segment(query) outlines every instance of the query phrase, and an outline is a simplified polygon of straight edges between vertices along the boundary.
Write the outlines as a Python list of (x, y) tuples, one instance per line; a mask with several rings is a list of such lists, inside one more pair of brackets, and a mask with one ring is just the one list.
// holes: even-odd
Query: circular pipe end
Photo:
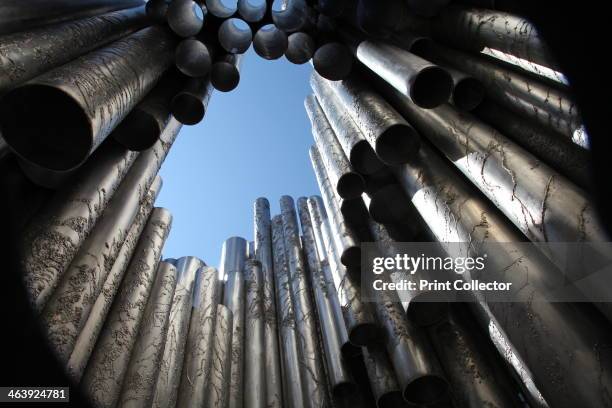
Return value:
[(430, 326), (442, 320), (448, 314), (448, 303), (444, 301), (436, 301), (430, 297), (431, 293), (427, 291), (426, 293), (418, 295), (409, 302), (407, 312), (410, 320), (415, 322), (418, 325), (422, 327)]
[(392, 165), (396, 165), (408, 162), (413, 157), (417, 154), (420, 148), (420, 137), (416, 130), (407, 124), (398, 123), (389, 127), (381, 134), (376, 142), (376, 152), (379, 158), (385, 163)]
[(216, 17), (221, 18), (226, 18), (230, 17), (235, 14), (238, 9), (238, 0), (206, 0), (206, 6), (209, 12)]
[(348, 248), (344, 250), (340, 258), (342, 264), (349, 268), (360, 268), (361, 260), (361, 248), (358, 246), (354, 246)]
[(315, 51), (315, 42), (311, 36), (302, 32), (295, 32), (297, 33), (290, 34), (288, 38), (288, 46), (284, 56), (293, 64), (303, 64), (309, 61), (312, 57)]
[(237, 8), (240, 15), (245, 21), (253, 23), (261, 21), (265, 16), (267, 9), (267, 4), (266, 0), (238, 0)]
[(452, 95), (453, 89), (453, 81), (451, 75), (445, 70), (437, 66), (429, 66), (422, 70), (415, 78), (410, 90), (410, 98), (416, 105), (426, 109), (434, 108), (448, 101)]
[(380, 341), (380, 329), (376, 324), (372, 323), (363, 323), (356, 326), (350, 330), (349, 335), (349, 341), (355, 345), (363, 347), (367, 346), (372, 345)]
[(356, 384), (352, 382), (342, 382), (337, 384), (332, 387), (332, 400), (334, 401), (334, 405), (340, 407), (346, 407), (348, 408), (358, 401), (357, 399), (359, 394)]
[(373, 174), (381, 170), (385, 167), (384, 163), (379, 159), (375, 152), (367, 141), (363, 140), (354, 145), (350, 153), (350, 162), (354, 169), (361, 174), (368, 175)]
[(485, 97), (485, 90), (481, 82), (474, 78), (467, 77), (457, 83), (454, 88), (452, 95), (452, 103), (459, 109), (469, 111), (473, 110), (479, 106), (483, 101)]
[(404, 407), (408, 408), (408, 404), (406, 402), (403, 398), (401, 392), (397, 390), (393, 390), (386, 393), (380, 396), (377, 401), (377, 408), (399, 408)]
[(177, 94), (172, 100), (171, 105), (171, 110), (174, 117), (181, 123), (185, 125), (197, 125), (204, 117), (205, 113), (205, 109), (201, 99), (195, 95), (185, 92)]
[(272, 24), (268, 24), (260, 28), (255, 35), (253, 41), (253, 46), (256, 53), (261, 57), (268, 60), (273, 60), (281, 58), (286, 52), (288, 45), (288, 38), (285, 33)]
[(346, 199), (351, 199), (360, 197), (365, 190), (365, 184), (363, 178), (359, 174), (351, 172), (343, 174), (339, 179), (337, 185), (337, 191), (341, 198)]
[(338, 43), (328, 43), (318, 48), (313, 57), (313, 65), (318, 74), (324, 78), (332, 81), (336, 81), (344, 79), (350, 75), (353, 65), (353, 56), (350, 51), (345, 45)]
[(193, 0), (174, 0), (168, 5), (167, 16), (167, 20), (168, 24), (174, 33), (181, 37), (187, 38), (197, 35), (202, 29), (204, 22), (204, 11), (202, 7)]
[(233, 63), (222, 61), (214, 64), (213, 63), (210, 80), (214, 88), (222, 92), (229, 92), (235, 89), (238, 85), (240, 81), (240, 74), (238, 69)]
[(154, 145), (159, 139), (162, 131), (157, 120), (152, 115), (145, 111), (135, 108), (119, 125), (111, 135), (118, 142), (128, 149), (134, 151), (142, 151), (148, 149)]
[(207, 46), (203, 43), (195, 39), (187, 39), (180, 42), (175, 51), (175, 62), (178, 69), (184, 74), (190, 77), (202, 77), (207, 75), (210, 71), (212, 63), (211, 57)]
[(237, 18), (230, 18), (222, 23), (218, 31), (218, 37), (220, 45), (229, 53), (237, 54), (241, 54), (247, 51), (253, 40), (253, 35), (250, 26), (242, 20)]
[(436, 375), (428, 374), (417, 378), (410, 382), (404, 389), (403, 396), (405, 400), (411, 403), (420, 405), (423, 404), (428, 404), (436, 402), (443, 398), (448, 392), (449, 385), (444, 379)]

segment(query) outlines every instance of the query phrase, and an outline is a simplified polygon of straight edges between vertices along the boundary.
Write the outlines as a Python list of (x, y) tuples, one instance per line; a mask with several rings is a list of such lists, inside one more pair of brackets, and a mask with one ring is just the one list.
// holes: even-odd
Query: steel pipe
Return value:
[(453, 88), (452, 93), (448, 101), (460, 110), (467, 111), (471, 111), (475, 109), (484, 101), (486, 92), (481, 82), (473, 77), (453, 68), (445, 67), (443, 68), (451, 75), (453, 82)]
[(137, 32), (108, 46), (90, 53), (30, 81), (5, 95), (0, 104), (0, 118), (3, 136), (8, 144), (21, 156), (41, 166), (57, 170), (67, 170), (82, 164), (87, 158), (155, 85), (158, 80), (171, 63), (174, 41), (167, 31), (160, 27), (151, 27)]
[(407, 6), (404, 1), (390, 0), (357, 0), (354, 14), (353, 23), (366, 34), (376, 38), (383, 38), (389, 35), (397, 26), (400, 20), (407, 12)]
[(66, 0), (33, 0), (25, 2), (21, 0), (4, 0), (0, 6), (0, 34), (26, 30), (45, 25), (57, 24), (65, 21), (85, 18), (102, 14), (117, 10), (132, 8), (144, 4), (144, 0), (86, 0), (82, 1)]
[(376, 154), (357, 125), (346, 110), (342, 109), (338, 97), (330, 86), (329, 82), (318, 75), (313, 73), (310, 79), (311, 86), (326, 117), (352, 166), (361, 174), (371, 174), (382, 169), (384, 165), (376, 155)]
[(256, 33), (253, 39), (253, 46), (256, 53), (261, 57), (268, 60), (273, 60), (281, 58), (285, 53), (288, 47), (288, 39), (287, 34), (271, 23), (260, 28)]
[(301, 30), (308, 22), (309, 15), (308, 6), (305, 0), (274, 0), (272, 4), (271, 11), (272, 20), (276, 27), (277, 27), (284, 32), (295, 32)]
[(262, 266), (261, 262), (249, 259), (245, 262), (244, 275), (246, 292), (245, 301), (245, 320), (244, 391), (245, 406), (252, 408), (266, 408), (265, 336), (264, 298), (263, 294), (264, 286)]
[(354, 171), (343, 150), (323, 111), (314, 95), (309, 95), (304, 102), (305, 108), (311, 123), (313, 137), (321, 155), (326, 172), (332, 185), (339, 196), (346, 199), (356, 198), (360, 197), (365, 188), (363, 179), (359, 174)]
[(239, 85), (240, 79), (240, 68), (243, 57), (242, 54), (228, 54), (218, 59), (213, 65), (210, 78), (211, 83), (214, 87), (216, 89), (222, 92), (229, 92), (235, 89)]
[(244, 268), (245, 260), (246, 262), (247, 241), (241, 237), (230, 237), (223, 243), (220, 264), (220, 275), (225, 281), (231, 272), (237, 271), (242, 272)]
[(185, 353), (176, 407), (193, 407), (204, 406), (206, 399), (206, 388), (210, 378), (213, 355), (214, 333), (217, 314), (217, 307), (221, 299), (221, 288), (218, 282), (218, 272), (216, 268), (210, 267), (200, 267), (194, 289), (194, 297), (185, 349)]
[(127, 35), (146, 26), (148, 22), (143, 5), (135, 8), (124, 10), (36, 29), (7, 35), (0, 37), (0, 96), (18, 85), (104, 45)]
[(230, 17), (235, 14), (238, 9), (238, 0), (206, 0), (205, 2), (209, 12), (216, 17), (224, 19)]
[(212, 408), (227, 408), (228, 404), (229, 394), (230, 373), (232, 349), (232, 332), (233, 320), (231, 311), (225, 306), (220, 303), (217, 307), (214, 342), (212, 351), (213, 355), (210, 379), (206, 393), (206, 403), (204, 406)]
[(285, 56), (288, 61), (294, 64), (303, 64), (309, 61), (314, 55), (316, 48), (315, 42), (312, 36), (304, 32), (296, 32), (288, 35), (288, 44), (287, 49), (285, 52)]
[(254, 205), (254, 243), (255, 259), (262, 263), (263, 287), (264, 338), (266, 391), (266, 408), (280, 408), (282, 404), (282, 382), (279, 353), (277, 322), (274, 281), (274, 264), (272, 256), (272, 245), (270, 211), (269, 201), (265, 198), (258, 198)]
[(238, 0), (237, 9), (240, 16), (246, 21), (251, 23), (255, 23), (261, 21), (266, 16), (267, 10), (268, 5), (266, 0)]
[(160, 367), (151, 407), (160, 408), (172, 407), (176, 405), (182, 370), (184, 362), (186, 339), (188, 335), (193, 299), (194, 288), (199, 269), (205, 264), (197, 258), (189, 256), (178, 259), (177, 264), (177, 283), (172, 302), (161, 366)]
[(160, 262), (155, 283), (149, 297), (137, 339), (132, 351), (124, 379), (122, 389), (118, 401), (118, 406), (133, 408), (141, 408), (150, 407), (163, 354), (163, 350), (168, 328), (168, 323), (172, 300), (176, 284), (176, 268), (171, 264), (164, 262)]
[(77, 168), (64, 171), (58, 171), (42, 167), (28, 160), (17, 157), (17, 162), (21, 170), (28, 179), (33, 183), (41, 187), (49, 189), (56, 190), (61, 187), (77, 174), (79, 169)]
[(406, 196), (401, 187), (395, 182), (377, 189), (374, 193), (368, 193), (370, 200), (368, 207), (368, 211), (372, 219), (378, 223), (387, 224), (403, 224), (412, 222), (419, 215), (410, 203), (410, 199)]
[(210, 72), (212, 64), (212, 59), (208, 47), (202, 42), (194, 38), (188, 38), (181, 41), (178, 45), (175, 52), (175, 63), (178, 69), (184, 74), (189, 77), (204, 77)]
[(345, 199), (341, 200), (339, 206), (341, 214), (349, 225), (354, 226), (362, 225), (369, 217), (368, 210), (363, 201), (361, 197), (353, 199)]
[(167, 24), (167, 15), (169, 4), (168, 0), (148, 0), (146, 4), (146, 13), (149, 18), (152, 21), (157, 24)]
[(376, 404), (376, 408), (406, 408), (412, 406), (404, 400), (402, 393), (385, 348), (378, 345), (373, 345), (368, 347), (363, 347), (363, 357), (369, 381)]
[(174, 33), (183, 38), (192, 37), (198, 34), (201, 30), (203, 26), (206, 13), (206, 8), (192, 0), (172, 0), (168, 7), (166, 15), (167, 21), (169, 26)]
[(190, 78), (187, 82), (184, 87), (171, 101), (171, 110), (174, 117), (180, 122), (186, 125), (194, 125), (202, 121), (205, 115), (213, 90), (212, 86), (207, 78)]
[(338, 81), (347, 78), (351, 73), (353, 66), (353, 57), (348, 47), (341, 43), (337, 42), (330, 42), (318, 47), (313, 56), (313, 65), (317, 73), (321, 76), (331, 81)]
[(97, 407), (113, 407), (117, 402), (123, 381), (127, 371), (130, 357), (144, 317), (146, 304), (153, 287), (162, 249), (170, 229), (172, 216), (165, 208), (154, 208), (135, 250), (135, 256), (127, 270), (125, 279), (110, 311), (87, 366), (80, 384), (92, 401)]
[(69, 376), (75, 383), (79, 383), (87, 364), (116, 294), (125, 274), (139, 239), (152, 210), (162, 185), (161, 177), (157, 176), (150, 188), (144, 201), (141, 205), (139, 211), (126, 236), (101, 290), (92, 307), (86, 322), (75, 341), (69, 359), (65, 366)]
[(218, 31), (218, 40), (220, 44), (225, 50), (226, 52), (234, 54), (241, 54), (247, 51), (253, 41), (253, 34), (250, 26), (240, 19), (236, 18), (231, 18), (224, 21), (221, 24)]
[(286, 257), (283, 232), (282, 217), (278, 215), (271, 219), (271, 231), (273, 246), (273, 254), (274, 272), (279, 330), (279, 335), (283, 377), (283, 405), (292, 408), (306, 407), (306, 393), (303, 385), (301, 365), (301, 350), (299, 344), (298, 335), (291, 291), (288, 263)]

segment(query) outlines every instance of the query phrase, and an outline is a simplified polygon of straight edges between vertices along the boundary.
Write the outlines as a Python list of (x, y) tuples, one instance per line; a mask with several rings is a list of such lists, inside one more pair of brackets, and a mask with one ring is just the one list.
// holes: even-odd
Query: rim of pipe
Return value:
[(239, 14), (245, 21), (253, 23), (261, 21), (265, 17), (267, 10), (267, 0), (238, 0), (237, 9)]
[(221, 18), (227, 18), (235, 14), (238, 9), (238, 0), (206, 0), (206, 6), (209, 12), (215, 16)]
[(428, 109), (434, 108), (446, 102), (450, 99), (453, 92), (453, 80), (450, 74), (444, 69), (437, 66), (430, 66), (423, 69), (416, 77), (411, 85), (410, 92), (410, 97), (415, 104), (423, 108)]
[(288, 45), (288, 38), (285, 32), (281, 30), (274, 24), (267, 24), (260, 28), (256, 33), (253, 39), (253, 46), (256, 53), (261, 57), (268, 60), (273, 60), (281, 58), (286, 52)]
[(218, 31), (218, 39), (220, 44), (226, 52), (237, 54), (241, 54), (247, 51), (253, 40), (253, 34), (250, 26), (244, 21), (238, 18), (229, 18), (222, 23)]

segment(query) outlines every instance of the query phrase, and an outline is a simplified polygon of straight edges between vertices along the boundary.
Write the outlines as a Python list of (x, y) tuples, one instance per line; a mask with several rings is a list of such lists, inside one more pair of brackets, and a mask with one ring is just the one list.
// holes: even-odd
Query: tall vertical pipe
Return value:
[(363, 357), (368, 377), (376, 403), (377, 408), (407, 408), (411, 405), (404, 400), (394, 371), (385, 348), (377, 344), (367, 347), (363, 347)]
[(272, 19), (275, 25), (281, 30), (285, 32), (291, 32), (298, 31), (304, 27), (307, 23), (309, 15), (306, 0), (273, 0), (271, 8)]
[(274, 60), (282, 57), (286, 51), (288, 46), (288, 41), (287, 34), (271, 23), (260, 28), (255, 34), (253, 40), (253, 47), (256, 53), (261, 57), (268, 60)]
[(213, 89), (208, 78), (191, 78), (185, 84), (183, 88), (175, 96), (171, 102), (171, 110), (174, 117), (180, 122), (186, 125), (194, 125), (198, 123), (204, 118), (208, 104), (212, 95)]
[(228, 92), (233, 90), (239, 85), (240, 79), (240, 67), (243, 56), (242, 54), (228, 54), (218, 59), (214, 64), (213, 64), (210, 77), (211, 83), (214, 87), (216, 89), (222, 92)]
[(168, 323), (172, 300), (176, 284), (176, 269), (173, 265), (166, 262), (160, 262), (155, 283), (148, 300), (140, 330), (130, 358), (118, 403), (120, 407), (139, 408), (150, 407), (157, 378), (168, 328)]
[(207, 45), (195, 38), (188, 38), (181, 41), (176, 48), (175, 55), (175, 65), (185, 76), (196, 78), (206, 76), (210, 71), (212, 64), (212, 59), (211, 54)]
[(211, 374), (209, 384), (206, 393), (206, 402), (205, 406), (209, 408), (228, 408), (231, 359), (232, 351), (231, 352), (233, 319), (231, 311), (225, 305), (219, 304), (216, 309), (217, 311), (214, 340), (212, 349), (213, 357), (211, 367)]
[(247, 243), (245, 239), (241, 237), (230, 237), (223, 243), (219, 269), (220, 271), (220, 275), (223, 279), (227, 278), (230, 272), (243, 270), (246, 257)]
[(317, 73), (322, 77), (332, 81), (338, 81), (347, 78), (351, 73), (353, 66), (353, 56), (347, 46), (339, 42), (329, 42), (318, 47), (313, 56), (313, 65)]
[(174, 33), (181, 37), (186, 38), (197, 35), (201, 30), (204, 24), (206, 8), (195, 1), (191, 0), (172, 0), (168, 7), (166, 15), (168, 24)]
[(262, 263), (264, 311), (264, 329), (266, 388), (266, 408), (280, 408), (282, 404), (282, 382), (280, 366), (278, 337), (274, 277), (274, 263), (272, 255), (272, 245), (270, 211), (269, 201), (265, 198), (258, 198), (254, 205), (254, 216), (255, 258)]
[(142, 234), (127, 272), (119, 294), (113, 305), (87, 366), (82, 379), (81, 385), (97, 407), (113, 407), (117, 402), (123, 381), (127, 371), (130, 357), (144, 316), (146, 304), (151, 292), (155, 279), (163, 245), (168, 235), (171, 223), (172, 216), (165, 208), (154, 208)]
[(263, 272), (261, 262), (249, 259), (245, 263), (244, 273), (245, 285), (245, 329), (244, 366), (245, 370), (244, 377), (244, 406), (250, 408), (266, 408), (266, 403), (265, 342), (264, 325)]
[(312, 36), (304, 32), (296, 32), (288, 35), (288, 45), (285, 56), (289, 62), (296, 64), (303, 64), (307, 62), (312, 58), (316, 48), (315, 41)]

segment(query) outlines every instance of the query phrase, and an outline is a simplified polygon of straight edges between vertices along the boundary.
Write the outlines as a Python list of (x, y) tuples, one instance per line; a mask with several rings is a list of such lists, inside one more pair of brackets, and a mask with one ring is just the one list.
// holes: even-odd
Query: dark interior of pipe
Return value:
[[(40, 166), (56, 170), (68, 170), (81, 164), (88, 156), (93, 144), (93, 136), (89, 120), (86, 114), (71, 96), (59, 89), (43, 85), (27, 85), (13, 91), (4, 97), (0, 106), (0, 121), (2, 125), (1, 131), (4, 138), (22, 157)], [(65, 121), (70, 118), (69, 124)]]
[(339, 178), (337, 187), (338, 193), (341, 197), (347, 199), (360, 197), (364, 190), (364, 182), (362, 178), (359, 174), (350, 172), (352, 173), (345, 173)]
[(185, 92), (181, 92), (174, 97), (171, 104), (171, 109), (173, 114), (178, 121), (186, 125), (194, 125), (200, 122), (204, 118), (205, 110), (201, 98), (195, 95)]
[(377, 403), (377, 408), (408, 408), (409, 404), (404, 400), (400, 391), (398, 390), (393, 390), (382, 395), (378, 398)]
[(359, 403), (359, 396), (357, 387), (355, 383), (351, 382), (342, 382), (344, 383), (337, 384), (332, 387), (332, 399), (335, 407), (342, 408), (353, 408), (355, 403)]
[(288, 47), (285, 56), (291, 62), (295, 64), (302, 64), (308, 62), (312, 57), (315, 51), (315, 44), (313, 39), (308, 34), (300, 32), (289, 35), (288, 40)]
[(342, 201), (341, 206), (341, 211), (348, 223), (349, 222), (360, 222), (368, 217), (368, 212), (363, 201), (360, 197), (355, 199), (347, 199)]
[(188, 39), (183, 41), (177, 46), (175, 55), (176, 65), (179, 70), (186, 75), (192, 77), (201, 77), (206, 75), (210, 71), (211, 65), (211, 57), (207, 46), (203, 43), (195, 39)]
[(283, 0), (274, 0), (271, 11), (272, 13), (272, 18), (275, 24), (281, 29), (287, 32), (290, 32), (300, 30), (305, 24), (307, 17), (307, 6), (304, 0), (295, 0), (291, 1)]
[(481, 82), (473, 78), (468, 77), (460, 81), (456, 84), (452, 94), (453, 102), (457, 108), (469, 111), (474, 109), (481, 104), (485, 96), (485, 91)]
[(376, 154), (368, 142), (364, 140), (357, 143), (352, 149), (351, 154), (350, 161), (354, 168), (360, 173), (367, 175), (375, 173), (383, 169), (384, 165), (376, 155)]
[(373, 344), (380, 341), (380, 330), (379, 326), (373, 323), (364, 323), (358, 325), (350, 330), (349, 335), (350, 342), (356, 345), (364, 346), (369, 344)]
[(136, 108), (122, 121), (112, 134), (113, 138), (132, 151), (143, 151), (153, 146), (159, 138), (162, 130), (157, 120), (149, 113)]
[(341, 258), (341, 263), (349, 267), (360, 267), (361, 257), (361, 249), (358, 245), (347, 249), (342, 253)]
[(414, 404), (424, 404), (433, 403), (440, 400), (447, 393), (448, 387), (448, 383), (441, 377), (434, 375), (424, 375), (412, 381), (405, 387), (403, 395), (405, 400)]
[(448, 302), (437, 302), (432, 299), (425, 299), (431, 295), (431, 293), (427, 292), (417, 296), (411, 300), (407, 310), (407, 313), (410, 319), (421, 326), (427, 326), (432, 325), (438, 322), (446, 315), (448, 308)]
[(238, 10), (239, 14), (243, 17), (243, 19), (249, 22), (257, 22), (262, 20), (266, 14), (267, 10), (267, 4), (266, 0), (239, 0), (238, 5)]
[(420, 145), (420, 141), (418, 133), (412, 128), (406, 125), (400, 124), (395, 124), (386, 129), (383, 134), (379, 136), (376, 145), (376, 152), (380, 158), (389, 164), (394, 165), (407, 162), (410, 157), (414, 157), (418, 152)]
[(242, 19), (232, 18), (223, 22), (219, 28), (218, 35), (219, 42), (226, 51), (232, 53), (244, 53), (249, 47), (253, 39), (253, 35), (250, 27)]
[(172, 30), (177, 34), (183, 37), (190, 37), (196, 35), (202, 28), (204, 21), (204, 12), (201, 6), (196, 2), (188, 0), (170, 2), (167, 13), (167, 21)]
[(211, 73), (211, 82), (214, 88), (222, 92), (228, 92), (236, 88), (240, 81), (240, 74), (238, 68), (232, 63), (224, 61), (221, 61), (214, 64), (213, 65)]
[(277, 59), (283, 56), (288, 46), (288, 40), (287, 35), (272, 24), (264, 26), (258, 30), (254, 37), (253, 44), (256, 53), (263, 58), (270, 60)]
[(353, 57), (349, 49), (341, 43), (329, 43), (318, 48), (313, 57), (313, 64), (316, 71), (324, 78), (334, 81), (343, 79), (347, 77), (351, 71), (353, 64)]
[(453, 80), (449, 73), (443, 69), (435, 66), (430, 66), (421, 71), (412, 85), (410, 97), (414, 103), (423, 108), (434, 108), (449, 100), (453, 89)]

